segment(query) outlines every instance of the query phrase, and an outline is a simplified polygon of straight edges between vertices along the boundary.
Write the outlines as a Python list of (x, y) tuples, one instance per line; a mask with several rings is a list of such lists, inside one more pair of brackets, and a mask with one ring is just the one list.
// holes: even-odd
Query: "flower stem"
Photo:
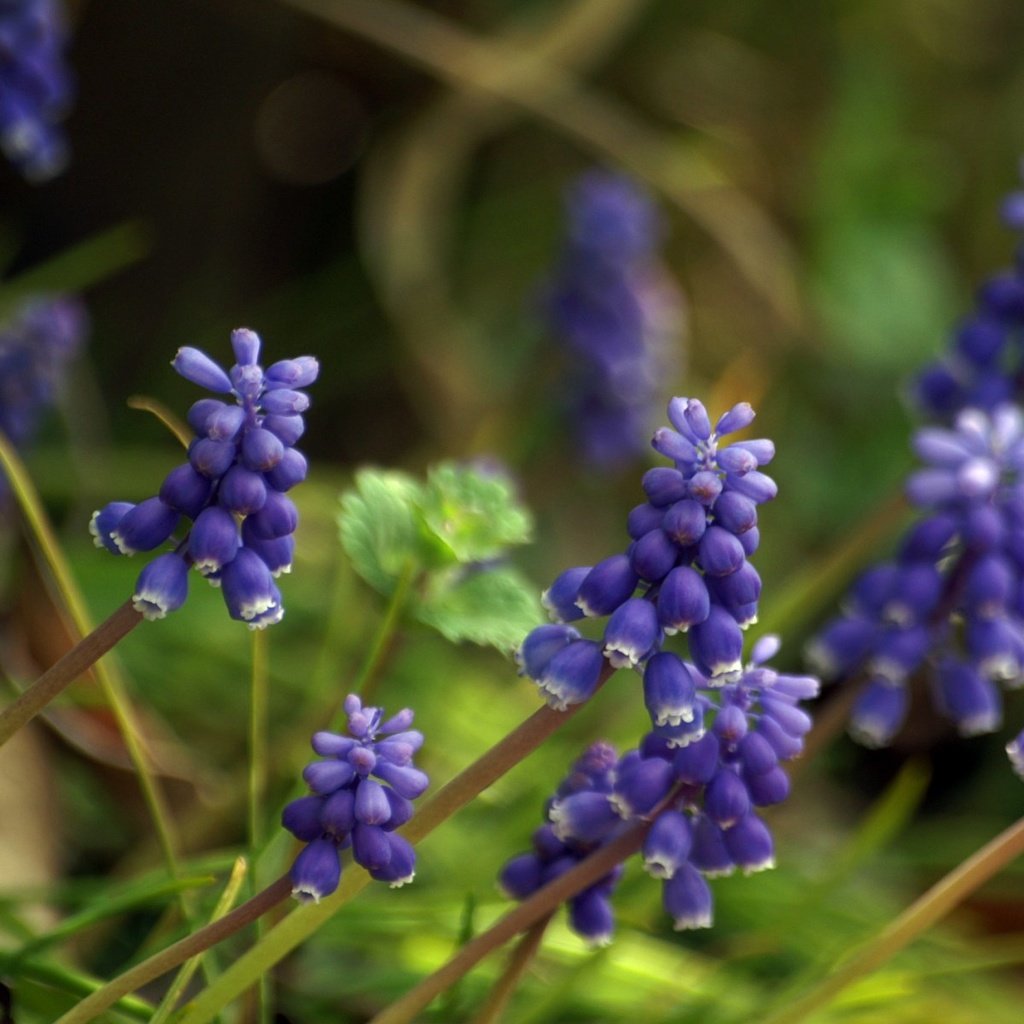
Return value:
[(545, 932), (553, 914), (548, 914), (533, 925), (523, 936), (511, 954), (502, 975), (492, 988), (486, 1000), (471, 1024), (498, 1024), (510, 999), (540, 948)]
[(384, 616), (379, 625), (373, 641), (351, 690), (362, 698), (365, 704), (371, 700), (378, 681), (377, 671), (385, 653), (389, 646), (401, 617), (416, 573), (416, 564), (410, 559), (404, 564), (390, 599)]
[(250, 924), (290, 894), (291, 881), (283, 876), (254, 897), (231, 912), (187, 936), (125, 972), (79, 1003), (59, 1019), (55, 1024), (84, 1024), (92, 1020), (123, 997)]
[(482, 959), (514, 936), (547, 917), (562, 903), (597, 881), (640, 848), (653, 821), (645, 820), (634, 823), (613, 840), (588, 856), (576, 866), (537, 891), (494, 925), (461, 948), (449, 961), (405, 995), (371, 1019), (370, 1024), (408, 1024), (438, 995), (461, 978)]
[(16, 732), (36, 716), (69, 685), (77, 679), (143, 620), (130, 601), (120, 607), (94, 631), (85, 637), (45, 672), (10, 704), (0, 711), (0, 746)]
[[(256, 879), (255, 864), (262, 841), (262, 813), (267, 777), (267, 717), (269, 690), (268, 645), (265, 630), (257, 630), (252, 632), (252, 661), (250, 707), (249, 796), (249, 836), (250, 854), (254, 867), (250, 880), (250, 893), (255, 892)], [(259, 1024), (266, 1024), (268, 1018), (269, 996), (269, 975), (261, 975), (256, 992), (256, 1018)], [(261, 921), (256, 920), (257, 938), (262, 937)]]
[(1024, 852), (1024, 818), (1021, 818), (945, 876), (858, 951), (835, 967), (830, 975), (804, 995), (765, 1018), (762, 1024), (793, 1024), (804, 1019), (814, 1011), (828, 1005), (844, 988), (875, 970), (946, 915), (978, 888)]
[(254, 855), (262, 841), (261, 810), (266, 787), (267, 745), (267, 716), (269, 684), (267, 639), (264, 630), (255, 630), (252, 634), (252, 664), (250, 702), (249, 799), (249, 845)]

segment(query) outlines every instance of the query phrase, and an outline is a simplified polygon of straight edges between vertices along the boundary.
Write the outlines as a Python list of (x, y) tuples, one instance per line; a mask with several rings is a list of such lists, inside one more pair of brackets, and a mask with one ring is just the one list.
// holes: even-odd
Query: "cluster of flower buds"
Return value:
[[(984, 282), (977, 292), (977, 309), (956, 328), (948, 351), (919, 374), (914, 385), (914, 398), (926, 416), (950, 424), (960, 410), (971, 407), (989, 411), (1006, 402), (1021, 402), (1024, 377), (1024, 345), (1021, 341), (1021, 329), (1024, 325), (1024, 253), (1019, 252), (1015, 267), (998, 273)], [(1002, 208), (1002, 219), (1007, 227), (1017, 231), (1024, 231), (1024, 191), (1007, 196)]]
[[(730, 682), (707, 680), (696, 668), (669, 652), (656, 653), (647, 663), (643, 688), (654, 727), (638, 748), (617, 759), (612, 748), (600, 743), (587, 752), (547, 806), (549, 823), (534, 833), (533, 850), (508, 862), (499, 880), (510, 897), (523, 899), (620, 833), (629, 821), (653, 820), (641, 851), (645, 869), (663, 883), (663, 904), (678, 930), (712, 925), (712, 895), (706, 879), (740, 870), (749, 874), (774, 866), (774, 839), (756, 809), (779, 803), (789, 794), (789, 780), (780, 763), (799, 755), (811, 719), (797, 704), (818, 694), (817, 679), (780, 674), (765, 664), (779, 650), (778, 638), (769, 635), (755, 643), (750, 660)], [(618, 869), (570, 901), (572, 928), (590, 943), (609, 942), (614, 925), (609, 899), (619, 875)]]
[(279, 361), (264, 369), (258, 364), (260, 339), (253, 331), (242, 328), (231, 333), (236, 363), (228, 372), (196, 348), (181, 348), (172, 363), (179, 374), (209, 391), (235, 399), (233, 403), (207, 398), (195, 402), (187, 416), (196, 436), (188, 448), (188, 461), (169, 472), (158, 495), (138, 503), (114, 502), (95, 513), (89, 526), (97, 544), (118, 555), (154, 550), (169, 541), (183, 518), (192, 522), (184, 538), (143, 568), (132, 601), (145, 618), (160, 618), (181, 606), (186, 600), (190, 565), (220, 589), (231, 617), (261, 629), (280, 620), (285, 609), (273, 578), (290, 571), (298, 513), (287, 492), (307, 476), (306, 458), (293, 446), (305, 430), (302, 413), (309, 407), (309, 397), (301, 390), (316, 381), (320, 366), (310, 355)]
[(358, 696), (349, 694), (344, 703), (348, 735), (324, 731), (314, 734), (311, 747), (324, 759), (310, 763), (302, 774), (313, 793), (290, 802), (282, 812), (282, 824), (298, 839), (307, 843), (290, 869), (294, 896), (302, 902), (317, 901), (335, 891), (341, 878), (341, 852), (351, 845), (354, 859), (375, 878), (397, 888), (414, 879), (415, 853), (411, 845), (395, 831), (413, 816), (412, 801), (427, 789), (429, 778), (413, 765), (413, 757), (423, 744), (423, 734), (410, 728), (414, 714), (407, 708), (383, 722), (382, 708), (363, 706)]
[(679, 338), (683, 332), (683, 304), (680, 290), (657, 255), (661, 232), (658, 214), (649, 197), (629, 178), (603, 171), (592, 171), (580, 177), (567, 194), (567, 237), (559, 264), (547, 289), (545, 309), (553, 335), (565, 348), (571, 361), (573, 377), (568, 386), (571, 421), (575, 424), (586, 460), (605, 467), (633, 459), (641, 452), (649, 430), (648, 415), (665, 379), (675, 373)]
[[(499, 877), (499, 884), (508, 898), (522, 900), (569, 870), (609, 839), (621, 820), (609, 804), (619, 759), (615, 748), (600, 741), (592, 745), (575, 763), (546, 806), (547, 823), (536, 830), (532, 840), (533, 850), (515, 857), (506, 864)], [(572, 929), (592, 945), (604, 945), (610, 942), (614, 931), (614, 918), (610, 901), (623, 869), (619, 864), (612, 872), (568, 901)], [(587, 822), (580, 825), (584, 807), (591, 809)]]
[(851, 732), (868, 745), (886, 745), (901, 727), (908, 709), (907, 679), (929, 661), (937, 708), (953, 720), (963, 736), (997, 730), (1002, 718), (999, 682), (1012, 687), (1024, 683), (1024, 471), (1024, 416), (1016, 405), (1002, 404), (989, 414), (977, 409), (961, 410), (952, 429), (929, 427), (918, 430), (913, 446), (926, 465), (908, 478), (907, 491), (910, 502), (926, 513), (904, 538), (895, 561), (875, 567), (860, 578), (848, 598), (846, 614), (827, 625), (808, 651), (824, 675), (845, 677), (860, 671), (868, 677), (853, 714)]
[(3, 0), (0, 4), (0, 148), (29, 181), (44, 181), (61, 172), (67, 162), (67, 144), (59, 123), (66, 113), (72, 99), (72, 81), (63, 57), (67, 40), (62, 7), (58, 0)]
[[(555, 623), (536, 628), (526, 638), (517, 656), (522, 672), (535, 680), (551, 706), (561, 709), (586, 700), (596, 690), (606, 658), (612, 667), (641, 669), (660, 650), (667, 635), (687, 633), (691, 658), (702, 676), (718, 686), (740, 675), (744, 628), (755, 621), (762, 581), (749, 560), (759, 544), (757, 504), (776, 497), (776, 485), (759, 469), (774, 457), (774, 444), (765, 438), (722, 445), (722, 437), (749, 426), (755, 413), (748, 403), (737, 404), (713, 426), (701, 401), (677, 397), (669, 403), (668, 414), (674, 429), (662, 428), (655, 433), (652, 446), (675, 465), (650, 469), (641, 481), (648, 500), (630, 511), (626, 527), (633, 540), (625, 553), (614, 555), (591, 567), (571, 568), (560, 575), (542, 597)], [(583, 637), (570, 623), (585, 617), (608, 617), (601, 643)], [(685, 731), (685, 722), (660, 727)]]
[(32, 437), (43, 414), (55, 401), (70, 362), (80, 349), (87, 333), (88, 323), (84, 309), (76, 299), (65, 297), (39, 297), (22, 304), (8, 323), (0, 327), (0, 429), (19, 447)]

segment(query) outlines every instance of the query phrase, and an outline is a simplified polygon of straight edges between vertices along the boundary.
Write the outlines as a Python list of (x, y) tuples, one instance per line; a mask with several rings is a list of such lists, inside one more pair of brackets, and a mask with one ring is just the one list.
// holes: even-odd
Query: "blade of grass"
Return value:
[(127, 222), (93, 236), (80, 243), (65, 250), (45, 263), (21, 273), (0, 285), (0, 318), (4, 317), (21, 301), (38, 293), (61, 291), (78, 292), (108, 277), (145, 256), (150, 247), (150, 234), (140, 222)]
[(853, 983), (877, 969), (942, 918), (1013, 860), (1024, 853), (1024, 819), (1023, 817), (951, 871), (873, 938), (839, 962), (819, 984), (795, 999), (784, 996), (784, 1003), (766, 1016), (761, 1024), (795, 1024), (817, 1010), (829, 1005), (838, 994)]
[[(197, 954), (183, 964), (153, 1016), (150, 1024), (164, 1024), (177, 1004), (200, 964), (203, 955)], [(227, 914), (237, 897), (247, 873), (247, 860), (243, 857), (237, 857), (228, 880), (210, 918), (211, 923), (219, 920)]]

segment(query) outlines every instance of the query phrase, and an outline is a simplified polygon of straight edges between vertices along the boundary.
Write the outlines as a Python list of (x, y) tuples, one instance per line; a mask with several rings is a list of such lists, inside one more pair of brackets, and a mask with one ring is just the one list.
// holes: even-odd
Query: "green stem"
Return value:
[(511, 998), (541, 946), (544, 935), (553, 914), (548, 914), (537, 922), (523, 935), (510, 956), (501, 976), (492, 988), (486, 1000), (473, 1020), (472, 1024), (498, 1024)]
[[(268, 646), (265, 630), (255, 630), (252, 635), (252, 668), (250, 714), (249, 791), (249, 832), (250, 854), (254, 867), (252, 875), (250, 892), (255, 892), (256, 878), (255, 866), (257, 855), (263, 840), (262, 814), (267, 778), (267, 727), (269, 691)], [(262, 975), (256, 990), (256, 1018), (259, 1024), (267, 1024), (269, 1003), (269, 975)], [(257, 940), (263, 935), (261, 922), (256, 920)]]
[(93, 665), (118, 642), (142, 621), (142, 616), (135, 610), (130, 602), (126, 602), (95, 630), (79, 642), (0, 712), (0, 747), (8, 740)]
[[(199, 965), (202, 957), (198, 954), (185, 961), (152, 1017), (150, 1024), (164, 1024), (170, 1015)], [(211, 915), (211, 923), (222, 919), (236, 899), (247, 872), (247, 863), (244, 857), (237, 857), (227, 883)]]
[(268, 652), (265, 631), (257, 630), (252, 633), (252, 664), (250, 710), (249, 816), (249, 837), (250, 849), (254, 857), (262, 841), (262, 829), (261, 810), (266, 787), (267, 743), (267, 716), (269, 689)]
[(858, 951), (835, 967), (830, 975), (810, 991), (763, 1020), (763, 1024), (793, 1024), (804, 1019), (815, 1010), (825, 1007), (846, 987), (875, 970), (946, 915), (971, 894), (1013, 860), (1024, 853), (1024, 818), (1021, 818), (945, 876)]
[(370, 700), (377, 684), (377, 671), (395, 633), (416, 575), (416, 564), (410, 559), (405, 562), (391, 596), (384, 616), (380, 622), (372, 643), (350, 691), (357, 694), (366, 702)]
[(584, 859), (575, 867), (538, 890), (490, 928), (466, 944), (444, 965), (372, 1019), (370, 1024), (409, 1024), (437, 996), (461, 978), (482, 959), (514, 937), (550, 915), (565, 901), (596, 882), (639, 849), (654, 819), (635, 822), (616, 838)]
[(291, 880), (284, 876), (273, 883), (256, 896), (230, 913), (196, 931), (118, 976), (68, 1011), (54, 1024), (86, 1024), (116, 1003), (119, 999), (206, 950), (250, 924), (287, 897), (291, 889)]

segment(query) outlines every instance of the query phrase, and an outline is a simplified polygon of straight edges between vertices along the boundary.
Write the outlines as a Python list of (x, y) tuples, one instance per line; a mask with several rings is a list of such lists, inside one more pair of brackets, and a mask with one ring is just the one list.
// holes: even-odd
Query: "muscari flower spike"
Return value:
[(3, 0), (0, 4), (0, 148), (28, 181), (43, 182), (59, 174), (67, 164), (67, 142), (60, 124), (70, 106), (73, 90), (72, 79), (64, 57), (67, 41), (63, 7), (57, 0)]
[(19, 306), (9, 321), (0, 327), (0, 428), (16, 446), (22, 446), (30, 440), (44, 414), (54, 403), (65, 379), (70, 362), (83, 346), (88, 329), (88, 320), (83, 307), (76, 299), (64, 296), (34, 297)]
[(347, 719), (347, 735), (323, 731), (313, 734), (312, 747), (323, 759), (309, 763), (302, 774), (313, 793), (290, 802), (282, 811), (282, 825), (306, 845), (291, 866), (292, 894), (301, 902), (317, 902), (335, 891), (341, 878), (341, 852), (351, 846), (354, 860), (375, 878), (397, 888), (413, 880), (416, 859), (413, 847), (395, 831), (413, 816), (413, 801), (428, 788), (428, 776), (413, 765), (413, 757), (423, 744), (423, 734), (411, 728), (414, 713), (407, 708), (385, 721), (382, 708), (364, 706), (357, 695), (348, 695), (343, 706)]
[[(1024, 433), (1021, 410), (1024, 357), (1020, 329), (1024, 324), (1024, 266), (1019, 259), (1016, 269), (993, 276), (978, 291), (976, 311), (957, 328), (949, 352), (918, 375), (914, 394), (921, 409), (940, 424), (919, 428), (912, 443), (924, 466), (911, 475), (906, 487), (909, 500), (922, 514), (902, 539), (894, 559), (866, 571), (851, 589), (841, 616), (827, 623), (807, 651), (823, 675), (844, 679), (857, 675), (865, 679), (849, 725), (853, 737), (870, 746), (887, 745), (902, 727), (910, 708), (908, 681), (917, 671), (926, 670), (936, 707), (966, 736), (995, 731), (1002, 722), (1001, 686), (1012, 688), (1024, 683)], [(1009, 227), (1024, 230), (1024, 192), (1006, 200), (1002, 216)]]
[[(541, 598), (556, 624), (539, 627), (527, 636), (517, 656), (521, 671), (536, 681), (550, 706), (561, 709), (586, 700), (595, 690), (605, 665), (642, 670), (661, 649), (667, 636), (687, 634), (691, 658), (702, 676), (718, 687), (740, 676), (744, 628), (755, 622), (762, 581), (749, 560), (759, 545), (757, 505), (776, 497), (776, 485), (760, 468), (774, 457), (774, 444), (764, 438), (724, 444), (723, 438), (750, 425), (755, 414), (748, 403), (737, 404), (712, 425), (700, 400), (675, 397), (667, 409), (672, 426), (659, 429), (652, 440), (653, 448), (674, 464), (649, 470), (641, 481), (648, 500), (631, 511), (626, 522), (632, 542), (624, 553), (613, 555), (594, 565), (565, 570)], [(601, 643), (586, 638), (570, 623), (587, 618), (608, 618)]]
[[(969, 407), (990, 411), (1007, 402), (1021, 403), (1024, 393), (1024, 343), (1021, 329), (1024, 325), (1024, 250), (1018, 249), (1014, 266), (990, 276), (977, 290), (975, 309), (956, 326), (946, 353), (920, 371), (913, 383), (912, 396), (918, 408), (929, 418), (950, 425), (961, 410)], [(1002, 205), (1001, 218), (1006, 227), (1019, 233), (1024, 232), (1024, 190), (1007, 195)]]
[(854, 586), (844, 615), (828, 624), (807, 651), (825, 675), (843, 678), (862, 672), (867, 679), (851, 718), (851, 733), (869, 746), (889, 743), (904, 723), (909, 707), (907, 684), (911, 675), (927, 665), (937, 706), (965, 736), (994, 731), (1002, 722), (1000, 683), (1013, 688), (1024, 682), (1024, 485), (1024, 418), (1017, 406), (1001, 405), (989, 415), (975, 408), (961, 411), (954, 429), (922, 428), (915, 437), (915, 449), (927, 465), (908, 478), (907, 493), (912, 504), (926, 513), (904, 537), (895, 560), (867, 571)]
[[(168, 473), (157, 495), (136, 504), (115, 501), (94, 513), (89, 526), (97, 545), (119, 555), (154, 550), (173, 539), (174, 549), (157, 557), (140, 573), (133, 598), (134, 607), (148, 619), (161, 618), (182, 605), (187, 597), (188, 569), (193, 568), (220, 589), (230, 616), (258, 630), (280, 621), (285, 611), (275, 578), (290, 571), (298, 513), (287, 492), (307, 476), (307, 460), (294, 445), (304, 431), (303, 414), (311, 403), (303, 390), (317, 379), (320, 364), (310, 355), (279, 361), (265, 369), (259, 364), (260, 338), (250, 329), (240, 328), (231, 333), (236, 362), (228, 372), (197, 348), (183, 347), (171, 364), (186, 379), (233, 402), (204, 397), (192, 405), (187, 418), (196, 435), (188, 450), (188, 460)], [(183, 521), (188, 524), (181, 540), (172, 537)]]
[(570, 411), (586, 459), (597, 466), (612, 466), (636, 458), (642, 451), (648, 428), (647, 414), (665, 378), (676, 373), (678, 341), (683, 332), (683, 304), (681, 292), (657, 254), (662, 231), (659, 216), (650, 198), (629, 178), (604, 171), (592, 171), (580, 177), (566, 195), (567, 230), (562, 257), (546, 289), (544, 306), (550, 329), (571, 360)]
[[(548, 823), (534, 834), (533, 850), (507, 862), (499, 883), (510, 898), (523, 899), (620, 834), (630, 821), (654, 819), (640, 852), (646, 872), (663, 883), (663, 904), (678, 930), (712, 926), (713, 902), (708, 879), (741, 870), (747, 875), (774, 867), (774, 842), (757, 809), (782, 802), (789, 793), (789, 780), (781, 764), (799, 754), (811, 720), (799, 703), (818, 694), (818, 681), (812, 677), (780, 674), (766, 664), (780, 649), (777, 637), (765, 636), (754, 645), (750, 660), (731, 681), (713, 685), (674, 653), (662, 652), (649, 659), (643, 680), (653, 727), (637, 749), (619, 758), (609, 744), (595, 744), (581, 758), (546, 807)], [(570, 901), (570, 926), (592, 946), (610, 942), (614, 926), (610, 899), (623, 867), (618, 868)]]

